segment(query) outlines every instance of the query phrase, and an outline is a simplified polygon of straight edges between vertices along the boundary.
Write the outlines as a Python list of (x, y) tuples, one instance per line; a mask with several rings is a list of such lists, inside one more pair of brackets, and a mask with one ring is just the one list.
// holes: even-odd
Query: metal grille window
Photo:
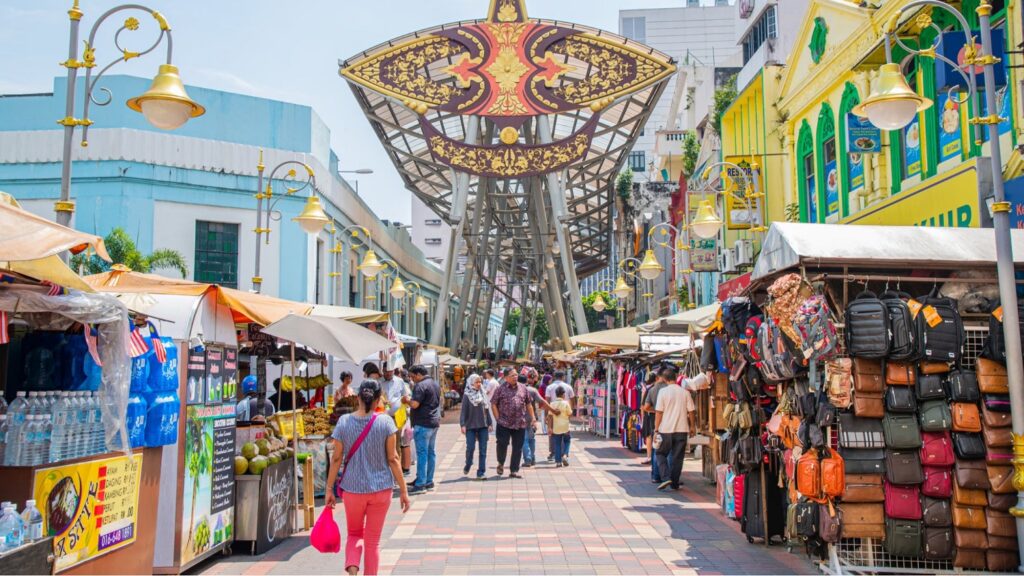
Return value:
[(630, 153), (628, 159), (631, 170), (635, 172), (642, 172), (646, 171), (646, 159), (644, 151), (636, 151)]
[(646, 43), (646, 21), (645, 17), (627, 17), (622, 19), (622, 35), (629, 39), (642, 43)]
[(197, 221), (195, 237), (195, 263), (194, 280), (198, 282), (219, 284), (231, 288), (237, 288), (238, 276), (238, 248), (239, 224), (234, 224), (203, 221)]
[(745, 65), (753, 56), (766, 40), (777, 37), (776, 8), (774, 5), (768, 7), (757, 21), (753, 24), (742, 42), (743, 48), (743, 61)]

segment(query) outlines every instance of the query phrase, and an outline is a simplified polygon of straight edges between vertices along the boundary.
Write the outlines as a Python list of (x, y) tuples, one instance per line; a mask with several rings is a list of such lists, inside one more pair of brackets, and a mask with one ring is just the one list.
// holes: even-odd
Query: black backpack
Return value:
[(758, 306), (750, 299), (746, 297), (731, 297), (724, 301), (721, 306), (722, 317), (721, 318), (724, 329), (732, 338), (741, 338), (745, 333), (748, 320), (753, 316), (763, 314)]
[[(998, 301), (990, 307), (989, 324), (989, 334), (985, 342), (980, 355), (985, 358), (1005, 364), (1006, 356), (1004, 330), (1004, 323), (992, 313), (1001, 306)], [(1018, 301), (1018, 320), (1022, 339), (1024, 339), (1024, 301)]]
[(915, 320), (907, 304), (910, 298), (908, 294), (892, 291), (886, 291), (879, 297), (886, 308), (889, 317), (891, 341), (888, 359), (900, 361), (914, 361), (923, 356), (923, 334), (919, 332), (920, 326)]
[(865, 358), (883, 358), (887, 356), (890, 346), (890, 328), (889, 313), (886, 306), (873, 292), (865, 290), (847, 305), (845, 319), (846, 352), (851, 356)]
[(819, 523), (819, 505), (815, 502), (801, 498), (797, 503), (795, 513), (797, 534), (804, 539), (810, 539), (816, 537), (818, 533)]
[(926, 296), (919, 298), (922, 307), (916, 317), (916, 322), (920, 324), (924, 337), (924, 358), (931, 361), (950, 362), (959, 362), (961, 355), (965, 333), (963, 323), (959, 313), (956, 300), (939, 296), (937, 286), (931, 293)]

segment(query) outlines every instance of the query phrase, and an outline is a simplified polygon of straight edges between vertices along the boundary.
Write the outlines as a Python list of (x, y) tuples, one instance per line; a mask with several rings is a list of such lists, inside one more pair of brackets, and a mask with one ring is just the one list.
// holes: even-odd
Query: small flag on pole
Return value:
[(159, 336), (155, 336), (151, 338), (152, 346), (157, 359), (161, 363), (165, 363), (167, 359), (166, 350)]
[(87, 346), (88, 351), (95, 364), (102, 367), (102, 363), (98, 352), (97, 341), (97, 333), (95, 329), (86, 324), (84, 327), (84, 336)]
[(130, 332), (129, 354), (133, 358), (135, 358), (143, 355), (149, 351), (149, 348), (138, 327), (136, 327)]
[(42, 281), (42, 285), (49, 287), (48, 294), (50, 296), (55, 296), (64, 295), (67, 293), (65, 288), (49, 281)]
[(9, 326), (8, 328), (9, 318), (9, 314), (4, 311), (0, 311), (0, 344), (6, 344), (10, 341)]

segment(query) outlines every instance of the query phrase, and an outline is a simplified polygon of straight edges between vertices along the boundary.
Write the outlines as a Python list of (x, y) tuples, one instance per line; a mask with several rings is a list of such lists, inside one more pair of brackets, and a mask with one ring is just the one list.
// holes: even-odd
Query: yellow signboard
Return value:
[(884, 201), (870, 206), (843, 220), (844, 224), (886, 225), (942, 227), (980, 227), (978, 200), (978, 177), (976, 163), (971, 161), (892, 196)]
[(136, 538), (139, 493), (143, 455), (135, 454), (130, 457), (125, 456), (36, 470), (34, 481), (34, 496), (44, 520), (44, 536), (54, 536), (55, 571), (61, 571), (134, 542)]

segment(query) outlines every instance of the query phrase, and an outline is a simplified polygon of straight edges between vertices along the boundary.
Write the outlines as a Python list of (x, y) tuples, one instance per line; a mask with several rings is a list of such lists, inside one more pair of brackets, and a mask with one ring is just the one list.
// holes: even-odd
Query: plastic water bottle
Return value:
[(35, 465), (41, 465), (46, 464), (49, 460), (52, 432), (52, 423), (51, 418), (47, 415), (37, 416), (37, 439), (36, 458)]
[(7, 419), (8, 430), (6, 438), (6, 443), (11, 448), (5, 451), (3, 463), (9, 466), (18, 465), (23, 444), (19, 442), (20, 431), (24, 427), (29, 409), (25, 391), (19, 391), (15, 399), (8, 408)]
[(66, 442), (68, 435), (67, 421), (68, 405), (68, 392), (61, 392), (51, 411), (51, 423), (52, 423), (50, 444), (49, 459), (50, 462), (56, 462), (65, 459), (64, 452), (66, 448)]
[(145, 446), (145, 440), (146, 424), (148, 405), (144, 398), (140, 395), (136, 394), (132, 394), (129, 399), (126, 417), (126, 423), (130, 446), (132, 448)]
[(97, 392), (88, 393), (88, 412), (90, 436), (90, 454), (94, 454), (101, 453), (106, 451), (105, 436), (102, 420), (102, 410)]
[(85, 392), (74, 392), (72, 400), (73, 407), (72, 412), (72, 416), (70, 421), (73, 435), (72, 448), (72, 458), (78, 458), (86, 455), (87, 446), (86, 421), (84, 396)]
[(176, 442), (178, 434), (178, 422), (180, 407), (180, 402), (176, 392), (160, 392), (152, 395), (148, 405), (145, 439), (147, 446), (151, 447), (167, 445)]
[(24, 542), (29, 543), (42, 539), (43, 523), (43, 519), (42, 515), (36, 506), (36, 503), (34, 499), (27, 500), (25, 509), (22, 513), (21, 518), (24, 524)]
[(37, 462), (38, 443), (40, 434), (37, 415), (29, 415), (26, 419), (26, 423), (21, 429), (20, 437), (22, 446), (22, 453), (18, 465), (23, 466), (34, 466)]
[(8, 409), (8, 404), (5, 398), (1, 395), (0, 396), (0, 414), (6, 414)]
[(3, 537), (3, 551), (9, 551), (19, 547), (24, 543), (24, 528), (23, 521), (17, 513), (15, 504), (7, 504), (3, 509), (3, 513), (0, 517), (0, 533)]
[(5, 457), (8, 444), (8, 431), (7, 418), (6, 414), (0, 414), (0, 463), (5, 462)]

